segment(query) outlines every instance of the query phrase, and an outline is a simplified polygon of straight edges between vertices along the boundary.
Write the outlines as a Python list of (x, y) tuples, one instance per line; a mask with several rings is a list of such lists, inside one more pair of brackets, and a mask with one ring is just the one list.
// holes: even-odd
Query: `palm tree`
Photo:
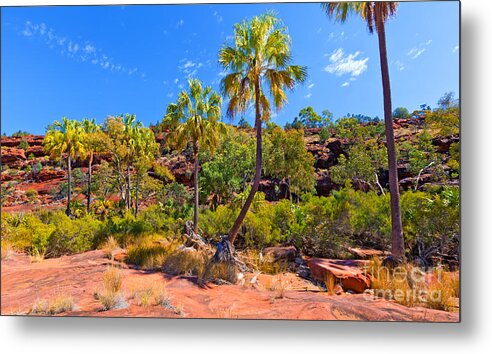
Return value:
[(77, 121), (63, 117), (62, 122), (56, 121), (48, 127), (44, 140), (44, 148), (52, 157), (61, 158), (66, 154), (68, 175), (68, 182), (67, 201), (66, 214), (71, 217), (71, 211), (70, 207), (71, 201), (71, 161), (81, 155), (85, 154), (85, 148), (83, 143), (84, 133), (80, 125)]
[[(251, 20), (239, 23), (234, 26), (235, 35), (233, 46), (225, 45), (219, 53), (219, 62), (226, 71), (230, 72), (222, 79), (221, 86), (224, 96), (229, 98), (227, 109), (227, 115), (232, 118), (246, 111), (250, 104), (254, 104), (255, 112), (256, 147), (256, 163), (254, 181), (249, 194), (227, 238), (224, 238), (224, 249), (232, 250), (233, 244), (242, 223), (251, 205), (260, 183), (262, 166), (262, 123), (270, 120), (271, 108), (269, 99), (273, 100), (274, 107), (277, 111), (281, 109), (287, 101), (285, 89), (294, 89), (296, 83), (304, 82), (307, 76), (307, 67), (291, 65), (292, 58), (290, 49), (291, 39), (287, 33), (287, 29), (273, 13), (267, 13), (256, 17)], [(230, 259), (226, 251), (224, 260)], [(216, 253), (216, 260), (221, 257)]]
[(95, 152), (99, 152), (104, 151), (105, 147), (104, 140), (104, 133), (101, 132), (101, 127), (97, 124), (96, 124), (94, 119), (84, 119), (82, 122), (82, 128), (85, 134), (84, 137), (84, 143), (86, 158), (88, 158), (88, 170), (87, 193), (87, 212), (91, 211), (90, 210), (91, 198), (92, 166)]
[(219, 142), (219, 134), (225, 132), (225, 126), (220, 122), (222, 98), (219, 94), (213, 91), (211, 87), (203, 87), (202, 83), (197, 79), (188, 79), (189, 91), (183, 90), (179, 95), (176, 103), (172, 103), (168, 106), (166, 115), (164, 119), (164, 125), (172, 129), (169, 138), (171, 143), (178, 149), (183, 150), (191, 143), (193, 151), (194, 169), (194, 218), (193, 222), (194, 232), (198, 234), (198, 213), (199, 201), (198, 178), (199, 162), (198, 155), (201, 149), (206, 149), (212, 153)]
[(125, 114), (123, 121), (123, 143), (125, 146), (125, 155), (124, 160), (126, 164), (126, 185), (125, 202), (125, 206), (126, 210), (129, 210), (131, 206), (131, 167), (134, 162), (136, 153), (136, 139), (138, 134), (136, 132), (143, 127), (142, 123), (136, 120), (136, 115)]
[(405, 258), (405, 253), (401, 217), (397, 165), (392, 116), (391, 92), (389, 74), (386, 45), (385, 24), (389, 17), (395, 14), (398, 6), (398, 2), (329, 2), (321, 4), (323, 9), (330, 17), (335, 17), (335, 20), (344, 22), (350, 13), (355, 13), (361, 16), (367, 24), (370, 34), (376, 29), (378, 36), (380, 59), (383, 93), (386, 143), (388, 159), (389, 181), (391, 214), (392, 222), (392, 256), (403, 262)]

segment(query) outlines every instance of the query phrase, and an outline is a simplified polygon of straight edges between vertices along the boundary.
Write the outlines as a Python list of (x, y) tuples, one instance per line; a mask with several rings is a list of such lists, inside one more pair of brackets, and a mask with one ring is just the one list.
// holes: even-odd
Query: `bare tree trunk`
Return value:
[(71, 158), (70, 153), (69, 151), (67, 158), (67, 163), (68, 177), (68, 181), (67, 200), (66, 215), (69, 216), (71, 216), (71, 211), (70, 207), (71, 201)]
[(130, 208), (131, 207), (130, 194), (131, 183), (130, 178), (130, 166), (131, 165), (127, 164), (127, 168), (126, 185), (127, 183), (125, 201), (126, 210), (127, 212)]
[(198, 179), (198, 171), (199, 167), (198, 154), (198, 150), (196, 146), (194, 148), (194, 210), (193, 229), (196, 235), (197, 233), (198, 235), (198, 216), (199, 200)]
[(237, 237), (237, 234), (251, 205), (260, 183), (262, 166), (262, 125), (260, 107), (260, 88), (259, 79), (256, 79), (255, 86), (255, 105), (256, 115), (255, 119), (256, 139), (256, 164), (254, 180), (249, 194), (232, 228), (229, 233), (228, 240), (232, 245)]
[(139, 176), (138, 172), (137, 172), (135, 184), (135, 214), (134, 212), (135, 217), (137, 216), (138, 212), (138, 200), (139, 182)]
[(93, 153), (90, 154), (88, 169), (88, 181), (87, 200), (87, 212), (91, 211), (90, 210), (91, 198), (91, 187), (92, 169), (93, 157)]
[(381, 10), (376, 9), (377, 29), (379, 44), (380, 60), (384, 102), (384, 110), (385, 130), (388, 161), (389, 179), (390, 201), (392, 225), (392, 256), (404, 262), (405, 258), (405, 254), (400, 207), (399, 188), (397, 167), (396, 152), (392, 116), (391, 92), (387, 56), (385, 32), (385, 26), (380, 13)]

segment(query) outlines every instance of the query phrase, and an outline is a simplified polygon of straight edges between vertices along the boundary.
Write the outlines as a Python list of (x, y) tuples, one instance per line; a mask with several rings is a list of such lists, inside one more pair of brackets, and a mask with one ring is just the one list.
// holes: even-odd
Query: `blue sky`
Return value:
[[(345, 24), (335, 23), (327, 18), (317, 3), (296, 4), (184, 5), (142, 6), (81, 6), (2, 8), (1, 29), (2, 91), (1, 104), (2, 132), (9, 134), (20, 129), (42, 134), (49, 123), (64, 116), (75, 119), (94, 118), (100, 123), (109, 115), (133, 113), (146, 125), (160, 120), (167, 106), (186, 85), (186, 77), (194, 76), (218, 89), (222, 71), (217, 62), (219, 48), (232, 38), (234, 23), (269, 10), (275, 11), (287, 27), (291, 36), (294, 62), (308, 67), (309, 81), (288, 94), (289, 102), (285, 108), (273, 116), (273, 121), (282, 126), (293, 119), (302, 108), (311, 105), (318, 112), (328, 108), (336, 118), (351, 113), (383, 117), (383, 110), (377, 35), (370, 35), (364, 23), (357, 17), (350, 18)], [(397, 15), (387, 23), (387, 41), (392, 89), (393, 107), (404, 106), (411, 111), (423, 103), (433, 106), (445, 91), (459, 92), (459, 3), (451, 1), (401, 3)], [(245, 117), (252, 123), (253, 112), (246, 112)]]

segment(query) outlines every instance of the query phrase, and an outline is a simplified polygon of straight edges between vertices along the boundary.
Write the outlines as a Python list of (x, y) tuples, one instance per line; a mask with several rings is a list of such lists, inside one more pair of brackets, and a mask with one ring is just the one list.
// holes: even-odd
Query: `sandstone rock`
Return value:
[(45, 153), (43, 146), (39, 146), (39, 145), (37, 146), (30, 146), (27, 150), (25, 154), (29, 157), (31, 154), (35, 157), (42, 157), (48, 154)]
[(355, 256), (360, 258), (365, 259), (373, 257), (377, 257), (390, 255), (390, 253), (391, 252), (372, 249), (366, 249), (354, 248), (348, 247), (348, 251), (355, 255)]
[(34, 179), (38, 182), (44, 182), (57, 179), (65, 178), (66, 174), (66, 172), (62, 170), (50, 170), (42, 169), (40, 172), (35, 175)]
[(23, 149), (15, 148), (11, 147), (13, 148), (5, 148), (1, 150), (1, 163), (6, 165), (10, 167), (16, 163), (25, 161), (26, 159), (25, 151)]
[(286, 247), (268, 247), (263, 250), (263, 253), (265, 257), (271, 257), (274, 261), (285, 260), (291, 262), (291, 261), (295, 261), (297, 253), (296, 247), (292, 246), (288, 246)]
[(322, 282), (326, 281), (328, 275), (330, 274), (337, 278), (340, 282), (342, 287), (346, 290), (350, 290), (356, 293), (363, 293), (366, 289), (370, 287), (370, 278), (364, 271), (362, 268), (368, 261), (356, 260), (339, 260), (316, 258), (311, 258), (308, 262), (312, 277), (317, 280)]

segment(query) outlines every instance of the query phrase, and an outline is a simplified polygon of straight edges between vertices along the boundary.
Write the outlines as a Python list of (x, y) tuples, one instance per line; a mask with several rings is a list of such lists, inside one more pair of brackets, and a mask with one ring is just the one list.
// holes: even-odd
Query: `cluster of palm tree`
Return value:
[[(63, 117), (61, 121), (56, 121), (48, 127), (44, 140), (44, 148), (54, 159), (66, 159), (68, 178), (66, 214), (72, 216), (71, 204), (72, 186), (72, 161), (77, 160), (87, 160), (88, 164), (87, 189), (87, 211), (90, 212), (92, 189), (92, 167), (96, 153), (111, 151), (113, 161), (122, 162), (121, 167), (124, 167), (124, 191), (122, 195), (127, 211), (131, 206), (131, 198), (130, 194), (131, 182), (131, 171), (135, 169), (137, 182), (135, 190), (135, 213), (138, 213), (138, 182), (143, 170), (147, 171), (148, 167), (158, 150), (158, 146), (151, 130), (145, 127), (139, 122), (135, 122), (135, 115), (128, 115), (124, 117), (108, 118), (105, 130), (93, 120), (85, 119), (81, 121), (74, 120)], [(108, 122), (120, 122), (119, 129), (115, 135), (115, 125), (108, 124)]]
[[(250, 191), (229, 233), (218, 246), (215, 260), (233, 260), (234, 242), (260, 184), (262, 168), (262, 125), (270, 120), (272, 108), (278, 111), (287, 103), (286, 90), (293, 90), (298, 83), (303, 83), (307, 77), (307, 67), (292, 64), (291, 39), (284, 24), (271, 12), (235, 24), (233, 45), (226, 45), (220, 50), (218, 62), (227, 73), (221, 83), (222, 96), (228, 99), (226, 114), (232, 118), (247, 111), (250, 106), (254, 106), (256, 139), (256, 163), (254, 180)], [(196, 79), (189, 79), (189, 89), (181, 91), (176, 102), (169, 105), (164, 120), (164, 125), (170, 129), (169, 141), (180, 151), (192, 145), (194, 164), (194, 231), (198, 233), (198, 192), (199, 152), (205, 150), (212, 153), (219, 140), (219, 136), (224, 130), (224, 125), (220, 122), (222, 99), (221, 95)], [(392, 115), (390, 83), (386, 49), (385, 24), (389, 17), (396, 13), (397, 2), (328, 2), (321, 5), (328, 16), (344, 23), (349, 14), (358, 14), (366, 23), (371, 34), (375, 28), (378, 35), (383, 93), (386, 141), (389, 173), (389, 186), (391, 197), (392, 234), (392, 254), (399, 260), (404, 260), (404, 247), (400, 211), (399, 192)], [(108, 134), (114, 143), (111, 148), (116, 169), (122, 180), (120, 194), (127, 210), (131, 208), (131, 170), (136, 171), (136, 193), (135, 213), (138, 209), (138, 179), (145, 173), (157, 150), (153, 133), (134, 120), (135, 116), (127, 115), (107, 122)], [(76, 158), (89, 158), (89, 170), (87, 207), (90, 208), (90, 194), (91, 166), (94, 153), (107, 148), (97, 136), (101, 129), (92, 121), (85, 120), (81, 123), (63, 118), (62, 122), (55, 122), (48, 130), (45, 140), (45, 147), (52, 155), (67, 157), (69, 191), (66, 214), (70, 214), (71, 161)]]
[[(307, 76), (306, 67), (291, 64), (292, 60), (290, 47), (291, 41), (286, 28), (274, 14), (268, 13), (234, 25), (234, 44), (224, 46), (219, 53), (219, 63), (227, 72), (221, 83), (221, 89), (223, 96), (229, 99), (227, 106), (227, 115), (232, 118), (244, 112), (253, 104), (255, 112), (256, 147), (256, 164), (254, 180), (248, 196), (227, 237), (223, 238), (217, 249), (214, 260), (232, 260), (233, 244), (258, 189), (261, 177), (262, 165), (262, 124), (270, 119), (272, 107), (270, 101), (273, 101), (273, 108), (279, 111), (287, 101), (286, 89), (292, 90), (296, 84), (304, 82)], [(398, 2), (328, 2), (321, 5), (328, 16), (344, 23), (349, 14), (358, 14), (366, 23), (371, 34), (375, 28), (378, 35), (383, 93), (385, 128), (389, 175), (389, 186), (391, 197), (392, 237), (392, 253), (396, 260), (400, 261), (405, 259), (399, 196), (399, 192), (392, 115), (390, 83), (386, 47), (385, 24), (389, 17), (396, 13)], [(175, 134), (178, 141), (192, 141), (195, 163), (195, 206), (194, 227), (197, 232), (198, 212), (198, 166), (197, 157), (199, 146), (203, 144), (205, 136), (215, 136), (217, 130), (207, 134), (205, 127), (209, 122), (215, 127), (220, 104), (219, 96), (213, 103), (217, 106), (211, 116), (196, 108), (202, 103), (201, 86), (197, 80), (190, 80), (190, 91), (181, 93), (177, 103), (170, 104), (166, 118), (176, 124)], [(208, 148), (214, 145), (212, 139)]]

